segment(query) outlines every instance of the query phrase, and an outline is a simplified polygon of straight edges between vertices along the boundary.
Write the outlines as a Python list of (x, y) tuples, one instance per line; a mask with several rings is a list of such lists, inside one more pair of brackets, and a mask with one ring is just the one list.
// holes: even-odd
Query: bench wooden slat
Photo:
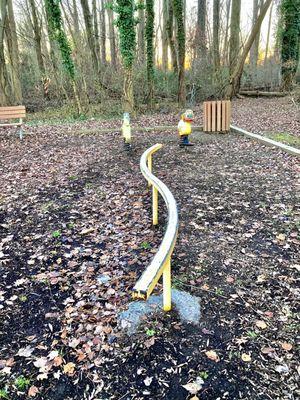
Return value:
[(19, 115), (24, 115), (24, 116), (27, 114), (25, 113), (27, 112), (18, 110), (12, 111), (2, 111), (0, 108), (0, 116), (5, 115), (12, 115), (10, 116)]
[(26, 111), (25, 106), (21, 105), (19, 106), (10, 106), (0, 107), (0, 120), (15, 119), (25, 118), (26, 116)]
[(0, 110), (0, 115), (26, 115), (26, 112), (21, 110), (20, 110), (4, 111)]
[(10, 110), (24, 111), (25, 113), (25, 106), (19, 105), (21, 106), (6, 106), (0, 107), (0, 112), (3, 111), (12, 111)]
[(0, 113), (0, 120), (13, 119), (25, 118), (26, 115), (24, 114), (17, 114), (11, 115), (5, 114), (1, 115)]
[(15, 123), (6, 123), (2, 124), (1, 122), (0, 127), (0, 128), (3, 127), (11, 127), (20, 126), (24, 125), (23, 122), (17, 122)]

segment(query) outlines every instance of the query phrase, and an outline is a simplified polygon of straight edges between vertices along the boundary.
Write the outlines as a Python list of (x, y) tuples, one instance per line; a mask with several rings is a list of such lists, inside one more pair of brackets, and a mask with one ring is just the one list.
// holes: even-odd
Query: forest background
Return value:
[(28, 111), (34, 112), (43, 110), (58, 109), (76, 118), (101, 113), (120, 115), (120, 105), (122, 100), (122, 110), (133, 112), (149, 109), (168, 110), (172, 105), (191, 106), (205, 99), (216, 99), (251, 94), (254, 89), (265, 95), (279, 95), (292, 92), (296, 103), (300, 96), (297, 84), (300, 80), (299, 65), (300, 21), (300, 0), (146, 0), (134, 1), (130, 0), (0, 0), (0, 105), (25, 104)]

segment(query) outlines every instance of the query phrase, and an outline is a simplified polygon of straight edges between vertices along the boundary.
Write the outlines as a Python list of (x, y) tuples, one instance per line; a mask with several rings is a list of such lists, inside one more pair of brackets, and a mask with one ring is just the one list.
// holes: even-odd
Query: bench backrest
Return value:
[(25, 118), (26, 114), (26, 111), (25, 106), (19, 105), (21, 106), (12, 106), (0, 107), (0, 120), (20, 119), (21, 119)]

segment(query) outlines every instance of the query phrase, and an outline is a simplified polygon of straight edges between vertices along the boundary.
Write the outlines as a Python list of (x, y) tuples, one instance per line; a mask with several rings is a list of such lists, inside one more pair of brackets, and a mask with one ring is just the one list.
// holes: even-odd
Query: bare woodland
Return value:
[[(183, 106), (187, 101), (191, 104), (209, 98), (231, 98), (241, 92), (248, 94), (262, 92), (285, 92), (293, 90), (299, 57), (299, 1), (253, 0), (251, 17), (248, 22), (248, 31), (241, 30), (241, 10), (246, 4), (241, 0), (200, 0), (192, 5), (182, 0), (141, 1), (137, 3), (127, 0), (111, 2), (107, 0), (63, 0), (58, 2), (31, 0), (1, 0), (0, 27), (0, 105), (25, 104), (29, 110), (34, 111), (50, 106), (59, 106), (66, 103), (73, 104), (80, 115), (88, 112), (88, 104), (97, 104), (109, 99), (124, 100), (124, 109), (132, 110), (146, 105), (151, 108), (157, 103), (176, 102)], [(296, 39), (288, 40), (288, 52), (285, 46), (287, 33), (294, 21)], [(267, 30), (262, 41), (261, 26), (266, 19)], [(123, 34), (122, 21), (130, 21), (128, 31)], [(55, 28), (52, 23), (58, 14), (59, 21)], [(56, 2), (57, 14), (51, 12)], [(130, 53), (130, 62), (125, 61)], [(127, 6), (129, 13), (123, 14)], [(62, 35), (65, 44), (61, 46)], [(70, 63), (73, 69), (70, 76)]]

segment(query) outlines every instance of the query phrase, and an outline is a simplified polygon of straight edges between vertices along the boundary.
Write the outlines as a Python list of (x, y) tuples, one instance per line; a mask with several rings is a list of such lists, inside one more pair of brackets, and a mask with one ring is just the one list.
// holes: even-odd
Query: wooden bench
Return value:
[(23, 124), (23, 120), (26, 116), (26, 111), (25, 106), (19, 105), (21, 106), (10, 106), (0, 107), (0, 128), (3, 127), (11, 127), (16, 126), (20, 127), (19, 131), (18, 131), (20, 139), (24, 138), (23, 137), (23, 133), (24, 133), (22, 128)]

